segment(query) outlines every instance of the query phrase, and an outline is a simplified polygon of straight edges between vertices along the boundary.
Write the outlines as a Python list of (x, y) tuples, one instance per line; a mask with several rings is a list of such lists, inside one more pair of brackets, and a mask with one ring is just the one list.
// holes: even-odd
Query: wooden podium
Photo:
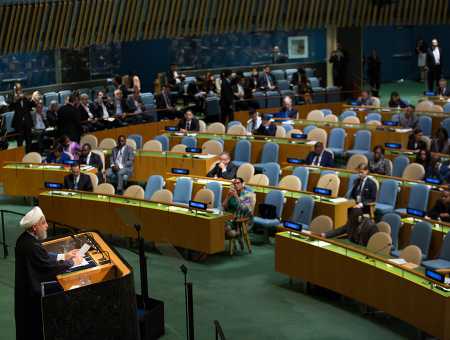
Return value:
[(57, 276), (57, 282), (42, 283), (42, 318), (45, 339), (59, 340), (80, 339), (140, 339), (136, 299), (133, 276), (132, 267), (125, 262), (116, 251), (103, 240), (100, 235), (94, 232), (86, 232), (46, 241), (43, 245), (48, 252), (60, 253), (82, 247), (85, 243), (91, 246), (85, 257), (84, 265), (70, 269), (68, 272)]

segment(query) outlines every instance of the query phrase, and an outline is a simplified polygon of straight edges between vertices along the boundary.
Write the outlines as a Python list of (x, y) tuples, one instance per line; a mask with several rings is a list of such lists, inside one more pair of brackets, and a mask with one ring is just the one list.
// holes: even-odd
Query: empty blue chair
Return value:
[(210, 190), (214, 193), (214, 204), (213, 208), (219, 209), (221, 208), (222, 200), (222, 184), (219, 182), (213, 182), (213, 181), (207, 183), (206, 188)]
[(347, 151), (347, 154), (351, 156), (351, 155), (358, 154), (363, 154), (367, 157), (369, 158), (371, 154), (371, 132), (367, 130), (359, 130), (356, 132), (353, 149)]
[(164, 180), (162, 176), (158, 175), (153, 175), (148, 178), (145, 189), (144, 196), (145, 200), (150, 200), (154, 193), (155, 192), (159, 190), (162, 190), (164, 186)]
[(444, 119), (441, 123), (441, 126), (446, 129), (449, 135), (450, 135), (450, 118), (448, 118)]
[(244, 163), (250, 163), (251, 161), (251, 147), (252, 147), (251, 143), (247, 140), (240, 140), (240, 141), (236, 143), (234, 152), (233, 163), (238, 167)]
[(344, 111), (344, 112), (340, 114), (339, 118), (341, 121), (348, 117), (352, 116), (355, 117), (357, 116), (356, 112), (349, 110), (348, 111)]
[(266, 100), (265, 93), (260, 91), (255, 91), (253, 95), (255, 100), (259, 107), (260, 108), (266, 108)]
[(293, 175), (298, 177), (300, 180), (302, 184), (302, 191), (307, 191), (309, 178), (309, 169), (305, 167), (295, 167), (294, 172), (293, 170)]
[(292, 129), (293, 131), (293, 125), (287, 124), (283, 124), (282, 126), (286, 132), (286, 134), (290, 132)]
[(186, 147), (190, 147), (192, 148), (197, 146), (197, 139), (195, 137), (191, 136), (186, 136), (182, 138), (181, 143), (182, 144), (186, 145)]
[(291, 218), (292, 222), (301, 223), (304, 229), (308, 229), (311, 222), (314, 210), (315, 202), (311, 196), (301, 196), (297, 201), (294, 208)]
[(241, 122), (239, 121), (234, 120), (229, 122), (228, 122), (227, 126), (227, 130), (231, 127), (233, 126), (240, 125), (241, 125)]
[(399, 191), (399, 185), (398, 181), (389, 179), (383, 181), (380, 186), (380, 188), (376, 202), (375, 208), (383, 215), (394, 211), (396, 203), (398, 191)]
[(128, 138), (134, 140), (136, 143), (137, 148), (140, 149), (142, 148), (142, 143), (143, 139), (141, 135), (137, 134), (132, 134), (128, 136)]
[(333, 128), (330, 132), (328, 138), (328, 149), (332, 151), (335, 155), (336, 156), (341, 156), (344, 154), (345, 140), (346, 134), (344, 129), (342, 128)]
[(298, 72), (298, 70), (296, 69), (286, 69), (285, 71), (287, 80), (290, 81), (292, 80), (292, 77), (294, 73)]
[(450, 113), (450, 103), (446, 103), (443, 107), (445, 113)]
[(280, 166), (278, 163), (270, 162), (269, 163), (265, 163), (261, 164), (261, 167), (263, 171), (262, 173), (266, 175), (269, 179), (269, 185), (274, 186), (278, 185), (280, 173)]
[(308, 134), (309, 132), (315, 128), (317, 127), (314, 125), (309, 125), (305, 127), (303, 131), (305, 133), (303, 134)]
[(397, 250), (398, 248), (398, 240), (400, 228), (402, 224), (400, 215), (399, 215), (395, 213), (388, 213), (384, 215), (383, 216), (381, 220), (382, 221), (386, 222), (390, 225), (391, 229), (392, 249), (393, 250)]
[(188, 205), (190, 200), (191, 200), (192, 194), (193, 185), (192, 180), (191, 178), (186, 178), (182, 177), (184, 178), (179, 178), (176, 180), (175, 187), (173, 193), (173, 202), (175, 203)]
[(148, 92), (149, 93), (141, 93), (141, 98), (143, 102), (143, 104), (147, 106), (148, 105), (154, 105), (154, 95), (152, 93)]
[(450, 233), (447, 233), (444, 238), (440, 254), (437, 259), (425, 261), (422, 262), (422, 265), (427, 268), (435, 270), (438, 269), (443, 269), (450, 268)]
[(418, 126), (422, 131), (425, 136), (431, 136), (432, 130), (432, 118), (428, 116), (422, 115), (418, 117)]
[(274, 108), (279, 107), (281, 102), (280, 93), (277, 91), (267, 91), (266, 93), (266, 97), (267, 107), (270, 108)]
[(400, 114), (394, 114), (393, 116), (392, 114), (391, 120), (395, 122), (399, 122), (400, 120)]
[(366, 122), (375, 121), (379, 121), (380, 121), (380, 123), (382, 118), (380, 113), (373, 112), (375, 113), (369, 113), (366, 117)]
[(325, 117), (326, 116), (333, 114), (332, 110), (330, 109), (326, 109), (326, 108), (324, 109), (320, 109), (320, 111), (322, 111)]
[(66, 98), (68, 98), (71, 94), (72, 92), (69, 90), (64, 90), (59, 92), (59, 102), (62, 106), (63, 105), (66, 103)]
[(271, 72), (274, 77), (277, 81), (282, 80), (286, 79), (285, 78), (285, 71), (280, 69), (276, 70), (274, 70)]
[(407, 156), (403, 155), (398, 155), (400, 156), (395, 157), (393, 161), (393, 167), (392, 176), (397, 177), (402, 177), (403, 172), (406, 167), (409, 163), (409, 159)]
[(43, 97), (45, 106), (49, 106), (49, 105), (51, 101), (55, 101), (59, 103), (59, 97), (58, 93), (54, 92), (46, 92), (48, 93), (44, 93)]
[(5, 121), (5, 125), (7, 133), (10, 133), (16, 130), (12, 127), (12, 122), (14, 115), (14, 111), (8, 111), (10, 112), (5, 112), (2, 116)]
[(162, 150), (164, 151), (168, 151), (170, 146), (169, 139), (166, 135), (159, 135), (155, 137), (154, 136), (154, 140), (158, 140), (162, 145)]
[(288, 80), (282, 79), (280, 80), (278, 80), (277, 84), (280, 91), (289, 90), (290, 90), (290, 88)]
[[(424, 184), (413, 184), (410, 189), (407, 208), (423, 211), (427, 211), (429, 195), (430, 190), (428, 186)], [(396, 212), (405, 214), (407, 212), (406, 208), (396, 209)]]
[(253, 225), (256, 227), (260, 226), (266, 229), (270, 228), (274, 228), (280, 224), (283, 209), (284, 199), (284, 195), (282, 191), (278, 190), (272, 190), (267, 194), (263, 203), (272, 205), (276, 207), (276, 217), (273, 219), (267, 219), (257, 216), (254, 217), (253, 221)]
[(279, 145), (275, 143), (271, 142), (269, 142), (264, 144), (261, 156), (260, 163), (254, 165), (255, 167), (260, 166), (265, 163), (271, 163), (269, 162), (278, 163), (279, 155)]
[[(420, 248), (422, 253), (422, 261), (428, 257), (428, 253), (431, 240), (432, 232), (432, 228), (431, 224), (425, 221), (420, 221), (415, 224), (412, 229), (410, 241), (409, 245), (414, 245)], [(401, 251), (395, 250), (390, 253), (394, 256), (399, 257)]]

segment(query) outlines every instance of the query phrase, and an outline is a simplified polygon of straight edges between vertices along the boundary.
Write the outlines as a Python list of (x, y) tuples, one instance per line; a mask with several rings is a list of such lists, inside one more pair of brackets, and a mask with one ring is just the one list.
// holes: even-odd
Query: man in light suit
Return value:
[(441, 78), (442, 72), (442, 62), (444, 58), (442, 53), (442, 49), (438, 45), (438, 40), (433, 38), (431, 48), (427, 49), (426, 59), (426, 63), (428, 83), (428, 91), (433, 92), (435, 84), (438, 86), (438, 83)]
[(84, 164), (92, 166), (96, 168), (97, 170), (97, 176), (100, 184), (104, 181), (103, 174), (103, 162), (99, 155), (91, 151), (91, 145), (87, 143), (85, 143), (82, 147), (79, 162), (80, 160), (80, 164)]
[(334, 165), (334, 161), (332, 153), (328, 151), (324, 150), (324, 146), (321, 142), (317, 142), (314, 147), (314, 151), (311, 151), (308, 155), (306, 160), (306, 164), (311, 165), (326, 167), (333, 167)]
[(118, 137), (117, 145), (112, 151), (110, 162), (110, 168), (107, 170), (106, 175), (109, 182), (117, 182), (117, 194), (123, 194), (124, 184), (133, 173), (133, 169), (134, 153), (131, 147), (126, 144), (126, 137), (122, 135)]

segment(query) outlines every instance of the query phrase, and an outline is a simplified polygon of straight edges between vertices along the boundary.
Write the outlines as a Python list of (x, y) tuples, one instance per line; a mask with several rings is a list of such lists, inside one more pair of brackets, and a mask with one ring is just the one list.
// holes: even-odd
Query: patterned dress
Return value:
[(245, 189), (241, 191), (241, 193), (237, 199), (234, 195), (229, 199), (226, 211), (234, 214), (233, 219), (226, 222), (226, 228), (228, 229), (237, 230), (237, 224), (234, 219), (248, 218), (251, 219), (253, 218), (252, 210), (254, 195), (251, 191)]

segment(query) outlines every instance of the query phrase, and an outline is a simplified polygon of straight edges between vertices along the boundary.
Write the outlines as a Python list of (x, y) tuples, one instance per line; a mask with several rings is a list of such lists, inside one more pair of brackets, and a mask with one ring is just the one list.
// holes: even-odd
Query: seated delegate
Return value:
[(427, 212), (427, 216), (431, 218), (432, 219), (439, 220), (447, 222), (450, 222), (450, 191), (446, 190), (442, 192), (441, 196), (436, 202), (434, 206)]
[(417, 127), (409, 137), (407, 147), (408, 150), (414, 150), (414, 152), (418, 152), (420, 150), (424, 150), (428, 149), (426, 143), (422, 140), (423, 134), (422, 130), (418, 128)]
[(78, 162), (71, 164), (71, 174), (64, 177), (64, 188), (70, 190), (89, 191), (93, 190), (92, 182), (90, 176), (86, 174), (81, 173), (80, 166)]
[(234, 214), (230, 220), (226, 222), (225, 227), (225, 234), (227, 238), (233, 238), (240, 235), (240, 231), (236, 222), (237, 219), (241, 219), (245, 218), (252, 219), (252, 210), (255, 204), (254, 199), (254, 194), (250, 190), (246, 189), (245, 184), (243, 179), (238, 177), (233, 180), (232, 186), (229, 190), (222, 204), (224, 211)]
[(179, 122), (177, 127), (179, 128), (181, 132), (194, 131), (199, 131), (200, 127), (199, 120), (196, 118), (191, 110), (187, 110), (184, 115), (184, 116)]
[(271, 136), (275, 136), (276, 134), (277, 127), (275, 123), (271, 121), (272, 117), (271, 115), (264, 115), (262, 118), (262, 122), (258, 129), (256, 130), (255, 130), (254, 134), (258, 135)]
[(309, 153), (306, 159), (306, 164), (308, 165), (312, 165), (326, 167), (334, 167), (334, 161), (332, 153), (324, 149), (324, 147), (323, 143), (319, 142), (317, 142), (314, 147), (314, 150)]
[(236, 165), (231, 162), (231, 158), (229, 153), (225, 152), (224, 152), (219, 155), (219, 160), (209, 172), (208, 171), (207, 177), (221, 178), (228, 179), (232, 179), (236, 177), (236, 175), (238, 168)]
[(384, 156), (384, 148), (380, 145), (378, 145), (374, 147), (373, 152), (373, 158), (369, 160), (369, 171), (372, 173), (382, 175), (391, 176), (392, 174), (392, 169), (391, 164)]
[(134, 154), (133, 150), (130, 146), (126, 144), (126, 137), (122, 135), (118, 137), (117, 146), (113, 148), (110, 160), (111, 165), (106, 174), (108, 182), (117, 182), (117, 194), (123, 194), (124, 184), (125, 180), (132, 175), (133, 171)]

